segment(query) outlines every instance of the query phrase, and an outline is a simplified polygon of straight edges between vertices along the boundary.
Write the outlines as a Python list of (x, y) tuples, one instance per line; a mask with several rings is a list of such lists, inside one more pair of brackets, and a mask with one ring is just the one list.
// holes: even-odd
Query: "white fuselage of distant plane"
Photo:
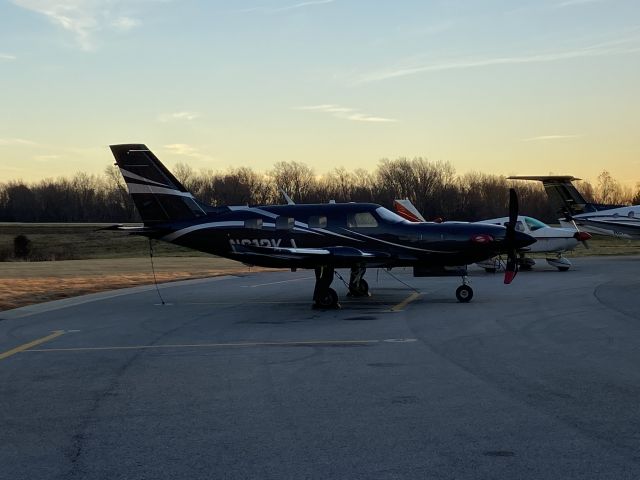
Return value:
[[(572, 217), (579, 229), (579, 230), (601, 235), (613, 236), (630, 239), (640, 239), (640, 205), (630, 206), (592, 212), (577, 214)], [(561, 226), (573, 227), (573, 223), (560, 219)]]
[[(531, 253), (555, 253), (573, 250), (580, 242), (577, 230), (571, 225), (567, 227), (552, 227), (534, 218), (526, 216), (518, 216), (518, 220), (516, 226), (517, 231), (525, 232), (536, 239), (536, 242), (526, 248), (526, 252)], [(504, 225), (509, 221), (508, 217), (500, 217), (502, 218), (489, 219), (476, 223), (486, 223), (498, 225)]]

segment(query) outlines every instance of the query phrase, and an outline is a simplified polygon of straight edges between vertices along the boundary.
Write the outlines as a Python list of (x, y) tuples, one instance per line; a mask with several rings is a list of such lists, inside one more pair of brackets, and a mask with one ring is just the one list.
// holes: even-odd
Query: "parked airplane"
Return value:
[[(534, 238), (536, 242), (518, 251), (518, 266), (522, 269), (529, 269), (536, 263), (533, 259), (526, 257), (526, 253), (558, 253), (555, 258), (546, 257), (547, 262), (561, 271), (567, 271), (571, 266), (571, 262), (566, 258), (562, 256), (563, 252), (573, 250), (580, 241), (587, 247), (586, 241), (592, 237), (589, 233), (579, 231), (573, 225), (569, 228), (561, 228), (551, 227), (540, 221), (531, 217), (523, 216), (518, 216), (515, 226), (516, 231), (525, 233)], [(395, 199), (394, 208), (399, 215), (412, 222), (422, 222), (426, 221), (409, 199), (401, 200)], [(489, 272), (494, 272), (502, 266), (498, 256), (479, 262), (475, 262)], [(500, 225), (507, 226), (510, 220), (508, 216), (494, 219), (483, 220), (477, 223)]]
[(576, 226), (583, 230), (591, 233), (633, 239), (640, 239), (640, 205), (630, 206), (608, 205), (588, 203), (571, 182), (579, 179), (572, 176), (513, 176), (508, 179), (521, 180), (534, 180), (542, 182), (553, 208), (564, 217), (560, 221), (563, 226)]
[[(518, 216), (515, 227), (517, 231), (523, 232), (535, 238), (536, 242), (518, 252), (519, 256), (518, 262), (521, 269), (531, 269), (535, 264), (535, 260), (525, 255), (529, 253), (555, 253), (556, 257), (546, 257), (547, 263), (561, 271), (567, 271), (572, 265), (570, 261), (562, 255), (564, 252), (572, 250), (581, 242), (587, 247), (586, 241), (592, 237), (589, 233), (576, 230), (575, 228), (562, 228), (552, 227), (534, 218), (527, 216)], [(494, 258), (477, 263), (489, 272), (495, 272), (500, 265), (500, 261)], [(494, 219), (483, 220), (477, 223), (485, 223), (499, 225), (506, 225), (509, 220), (508, 216)]]
[[(144, 144), (123, 144), (110, 147), (144, 224), (134, 229), (117, 226), (112, 228), (169, 242), (253, 265), (282, 268), (307, 268), (315, 270), (314, 308), (335, 308), (339, 306), (337, 293), (331, 287), (335, 268), (351, 268), (349, 289), (352, 296), (368, 295), (368, 284), (363, 278), (367, 267), (414, 267), (414, 275), (446, 273), (448, 267), (462, 266), (505, 253), (510, 257), (505, 274), (505, 283), (511, 283), (517, 271), (517, 250), (533, 243), (534, 239), (512, 227), (470, 223), (413, 224), (383, 207), (373, 203), (271, 205), (258, 207), (240, 206), (210, 206), (196, 200)], [(463, 283), (456, 291), (457, 300), (465, 303), (471, 300), (473, 292), (463, 276)], [(513, 189), (510, 194), (510, 216), (515, 220), (518, 208), (516, 195)]]

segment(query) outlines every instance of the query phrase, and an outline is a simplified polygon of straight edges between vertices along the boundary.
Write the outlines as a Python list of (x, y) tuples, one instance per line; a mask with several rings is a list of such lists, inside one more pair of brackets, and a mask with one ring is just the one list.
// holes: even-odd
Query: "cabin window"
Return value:
[(295, 219), (290, 217), (286, 217), (280, 216), (276, 218), (275, 226), (276, 225), (276, 230), (292, 230), (294, 227), (295, 223)]
[[(519, 220), (519, 221), (516, 222), (515, 229), (516, 231), (523, 232), (525, 231), (525, 228), (523, 222)], [(504, 222), (503, 226), (508, 227), (510, 222)]]
[(255, 218), (253, 219), (248, 219), (244, 221), (244, 227), (248, 229), (262, 229), (263, 223), (262, 219), (260, 218)]
[(311, 228), (326, 228), (327, 226), (327, 217), (325, 216), (311, 216), (308, 221), (308, 226)]
[(194, 199), (187, 197), (183, 197), (183, 200), (185, 204), (186, 204), (196, 217), (199, 217), (204, 215), (202, 208), (200, 208)]
[(367, 228), (377, 227), (378, 223), (374, 216), (369, 212), (362, 212), (358, 213), (350, 214), (348, 216), (347, 223), (348, 227)]
[(547, 227), (547, 225), (540, 221), (536, 219), (529, 217), (524, 217), (525, 222), (529, 227), (531, 231), (534, 231), (543, 228)]

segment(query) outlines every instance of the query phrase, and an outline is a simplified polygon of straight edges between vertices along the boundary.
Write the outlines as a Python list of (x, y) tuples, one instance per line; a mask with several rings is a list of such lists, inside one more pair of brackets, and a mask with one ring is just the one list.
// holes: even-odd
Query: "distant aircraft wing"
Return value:
[(112, 231), (120, 231), (125, 232), (131, 234), (141, 234), (143, 235), (155, 232), (158, 230), (151, 227), (139, 225), (139, 226), (132, 225), (128, 225), (117, 224), (98, 229), (101, 231), (109, 230)]

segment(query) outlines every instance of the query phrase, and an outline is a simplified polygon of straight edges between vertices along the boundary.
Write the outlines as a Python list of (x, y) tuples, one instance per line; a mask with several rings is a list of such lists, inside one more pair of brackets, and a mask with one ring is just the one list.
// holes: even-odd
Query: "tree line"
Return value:
[[(390, 207), (395, 198), (408, 198), (427, 219), (464, 220), (473, 221), (507, 215), (508, 189), (513, 186), (519, 192), (521, 212), (548, 222), (555, 222), (557, 216), (551, 208), (540, 182), (511, 182), (503, 176), (474, 172), (458, 175), (450, 163), (430, 160), (420, 157), (412, 158), (382, 159), (373, 172), (358, 168), (352, 171), (340, 166), (323, 175), (317, 175), (312, 168), (302, 162), (277, 162), (269, 172), (258, 172), (248, 167), (233, 168), (222, 172), (208, 170), (196, 171), (186, 164), (178, 164), (173, 173), (196, 198), (211, 205), (252, 205), (285, 203), (279, 188), (285, 190), (297, 203), (356, 202), (374, 202)], [(102, 175), (78, 173), (71, 178), (46, 179), (38, 182), (9, 181), (0, 184), (0, 222), (132, 222), (140, 221), (116, 166), (109, 166)], [(595, 184), (578, 182), (577, 187), (590, 202), (612, 204), (640, 204), (640, 184), (635, 193), (612, 177), (607, 171), (603, 171)]]

